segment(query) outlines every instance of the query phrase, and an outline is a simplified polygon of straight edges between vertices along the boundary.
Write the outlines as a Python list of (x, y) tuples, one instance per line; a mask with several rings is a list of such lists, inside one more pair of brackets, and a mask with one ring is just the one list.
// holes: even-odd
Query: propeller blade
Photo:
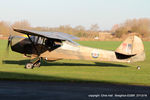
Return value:
[(9, 47), (12, 41), (13, 36), (10, 34), (13, 32), (13, 28), (8, 24), (9, 28), (9, 35), (7, 45), (6, 52), (6, 56), (9, 56)]
[(10, 37), (9, 35), (7, 47), (9, 47), (11, 40), (10, 42)]
[(7, 47), (7, 51), (9, 51), (9, 47), (12, 41), (13, 36), (12, 38), (11, 34), (8, 39)]

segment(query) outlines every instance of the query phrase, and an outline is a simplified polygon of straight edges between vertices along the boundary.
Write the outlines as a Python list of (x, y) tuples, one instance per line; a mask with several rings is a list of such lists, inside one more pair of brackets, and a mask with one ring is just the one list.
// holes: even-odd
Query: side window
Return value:
[(44, 38), (40, 37), (39, 36), (37, 44), (38, 43), (39, 44), (43, 44)]
[(45, 39), (46, 38), (35, 36), (30, 36), (31, 39), (34, 44), (43, 44), (43, 43)]

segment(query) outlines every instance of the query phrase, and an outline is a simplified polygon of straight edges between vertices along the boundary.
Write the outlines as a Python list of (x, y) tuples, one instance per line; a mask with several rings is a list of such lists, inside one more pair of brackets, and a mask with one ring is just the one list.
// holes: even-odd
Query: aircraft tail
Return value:
[(128, 58), (130, 62), (143, 61), (145, 58), (144, 46), (142, 40), (137, 36), (130, 36), (124, 41), (123, 42), (118, 48), (117, 48), (115, 52), (118, 59), (126, 59)]

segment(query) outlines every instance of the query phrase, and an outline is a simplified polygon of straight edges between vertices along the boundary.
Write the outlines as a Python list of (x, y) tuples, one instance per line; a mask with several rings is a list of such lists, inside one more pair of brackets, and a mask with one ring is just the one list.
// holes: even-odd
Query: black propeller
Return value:
[(7, 49), (7, 51), (9, 51), (9, 47), (12, 41), (13, 36), (12, 38), (11, 34), (8, 38)]
[(13, 27), (10, 27), (12, 26), (8, 24), (9, 28), (9, 34), (7, 46), (7, 52), (9, 49), (9, 47), (12, 41), (13, 36), (11, 35), (13, 32)]
[(11, 34), (8, 38), (8, 42), (7, 47), (8, 48), (12, 40), (12, 37)]
[(4, 56), (8, 56), (9, 54), (9, 46), (11, 45), (13, 36), (10, 34), (13, 33), (13, 29), (8, 23), (9, 29), (9, 35), (7, 45), (6, 51), (6, 55)]

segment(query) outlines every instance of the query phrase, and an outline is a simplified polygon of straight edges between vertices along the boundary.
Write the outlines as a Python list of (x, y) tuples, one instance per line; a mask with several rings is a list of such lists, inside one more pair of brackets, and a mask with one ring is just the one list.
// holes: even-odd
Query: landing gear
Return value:
[(33, 64), (31, 63), (27, 63), (25, 66), (26, 69), (33, 69)]
[(25, 67), (27, 69), (33, 69), (35, 67), (40, 67), (41, 63), (41, 58), (39, 58), (37, 59), (32, 62), (26, 64)]
[(42, 62), (38, 62), (34, 64), (34, 67), (40, 67), (41, 63)]

